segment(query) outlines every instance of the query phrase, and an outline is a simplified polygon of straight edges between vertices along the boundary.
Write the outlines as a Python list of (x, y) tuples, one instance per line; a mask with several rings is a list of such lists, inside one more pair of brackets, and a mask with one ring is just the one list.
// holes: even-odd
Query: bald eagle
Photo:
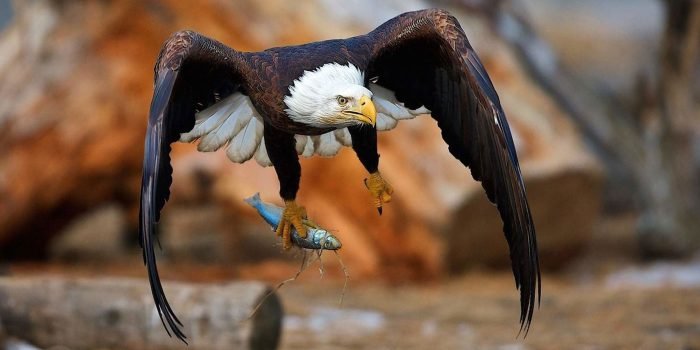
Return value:
[(452, 155), (469, 168), (474, 179), (480, 181), (490, 201), (495, 203), (504, 223), (504, 232), (509, 247), (516, 287), (520, 290), (520, 331), (529, 329), (535, 305), (542, 293), (535, 231), (510, 130), (494, 86), (457, 20), (444, 10), (433, 9), (406, 13), (393, 18), (367, 34), (346, 39), (322, 41), (295, 46), (273, 48), (259, 52), (239, 52), (217, 41), (191, 31), (176, 32), (164, 44), (155, 65), (155, 83), (145, 142), (140, 208), (140, 241), (155, 304), (166, 330), (184, 341), (182, 326), (168, 302), (160, 281), (154, 253), (155, 225), (168, 198), (172, 171), (169, 155), (172, 143), (199, 141), (197, 150), (206, 152), (224, 148), (228, 157), (239, 164), (253, 158), (262, 166), (273, 165), (280, 183), (280, 195), (286, 204), (278, 231), (287, 249), (290, 245), (290, 230), (295, 228), (303, 238), (307, 232), (302, 222), (306, 210), (295, 202), (301, 171), (298, 156), (334, 156), (343, 146), (352, 147), (368, 174), (365, 183), (380, 214), (382, 206), (391, 200), (393, 189), (380, 173), (376, 131), (390, 130), (400, 121), (428, 113), (437, 123)]

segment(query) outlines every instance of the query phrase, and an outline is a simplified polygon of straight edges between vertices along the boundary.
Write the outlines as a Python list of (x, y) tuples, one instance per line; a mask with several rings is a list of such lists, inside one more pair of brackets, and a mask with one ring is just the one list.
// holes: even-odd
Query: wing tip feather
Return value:
[[(166, 298), (160, 281), (155, 258), (155, 250), (153, 241), (156, 237), (156, 223), (159, 218), (159, 211), (168, 196), (162, 194), (163, 198), (158, 198), (158, 180), (163, 161), (169, 157), (162, 152), (169, 152), (169, 142), (166, 138), (165, 121), (165, 115), (169, 99), (177, 76), (177, 72), (169, 69), (157, 72), (156, 84), (149, 114), (149, 120), (144, 147), (144, 159), (142, 177), (140, 206), (139, 239), (155, 306), (167, 332), (170, 336), (172, 332), (176, 337), (186, 343), (186, 336), (180, 328), (182, 324), (174, 313)], [(167, 148), (164, 144), (168, 144)]]

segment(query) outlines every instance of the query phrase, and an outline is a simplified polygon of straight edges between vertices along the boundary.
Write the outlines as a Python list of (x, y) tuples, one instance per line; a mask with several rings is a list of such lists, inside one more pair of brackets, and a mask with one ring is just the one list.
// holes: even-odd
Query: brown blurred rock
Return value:
[(222, 263), (257, 262), (269, 258), (279, 258), (282, 250), (281, 245), (269, 226), (261, 225), (259, 221), (241, 217), (225, 210), (219, 205), (213, 205), (209, 203), (201, 203), (195, 206), (174, 206), (168, 210), (168, 214), (162, 222), (160, 240), (162, 244), (164, 258), (179, 262), (188, 261), (211, 263)]
[[(502, 44), (488, 46), (487, 52), (480, 52), (486, 59), (486, 64), (494, 80), (513, 132), (537, 234), (541, 265), (545, 268), (559, 269), (576, 257), (587, 246), (600, 215), (603, 181), (603, 171), (598, 163), (584, 146), (576, 128), (545, 94), (535, 87)], [(472, 265), (488, 265), (507, 266), (509, 259), (507, 247), (496, 208), (487, 201), (480, 184), (456, 193), (458, 199), (450, 208), (451, 216), (444, 227), (447, 243), (446, 261), (449, 271), (459, 271)], [(479, 39), (489, 38), (487, 33)]]
[(49, 251), (49, 258), (64, 261), (114, 261), (127, 255), (126, 238), (126, 219), (123, 209), (115, 205), (108, 205), (89, 212), (78, 217), (62, 231), (58, 235), (50, 244)]
[[(602, 179), (580, 170), (568, 169), (561, 169), (557, 173), (537, 178), (529, 178), (527, 184), (528, 197), (536, 227), (541, 266), (546, 269), (560, 269), (575, 258), (588, 246), (600, 212), (600, 200)], [(459, 272), (470, 266), (494, 266), (501, 267), (510, 266), (508, 248), (502, 230), (502, 223), (495, 208), (485, 197), (479, 194), (467, 200), (455, 211), (454, 218), (445, 230), (446, 236), (449, 243), (446, 257), (448, 268), (451, 272)], [(561, 196), (564, 192), (569, 196)]]
[[(184, 28), (194, 29), (243, 51), (362, 33), (398, 13), (428, 4), (387, 1), (370, 17), (359, 17), (345, 5), (329, 5), (321, 0), (292, 5), (281, 0), (266, 2), (247, 1), (223, 2), (211, 0), (194, 4), (172, 1), (18, 2), (16, 21), (0, 36), (0, 101), (0, 156), (0, 252), (5, 257), (40, 257), (49, 239), (74, 217), (101, 203), (118, 201), (128, 209), (131, 226), (135, 228), (146, 116), (152, 91), (152, 66), (162, 41), (172, 32)], [(396, 189), (393, 202), (384, 207), (384, 216), (377, 215), (362, 181), (367, 175), (351, 150), (345, 149), (335, 159), (304, 159), (299, 200), (317, 222), (334, 231), (343, 242), (342, 255), (354, 278), (379, 276), (394, 280), (431, 278), (443, 272), (445, 245), (472, 255), (469, 249), (492, 252), (492, 256), (508, 257), (506, 249), (479, 241), (465, 248), (449, 227), (466, 227), (483, 219), (467, 208), (483, 198), (482, 189), (449, 153), (434, 124), (427, 116), (401, 123), (395, 131), (380, 135), (381, 170)], [(513, 128), (543, 248), (560, 241), (546, 217), (567, 219), (574, 210), (582, 222), (594, 223), (597, 214), (594, 209), (578, 210), (581, 203), (588, 208), (599, 199), (596, 187), (577, 195), (580, 199), (568, 206), (557, 206), (545, 201), (573, 198), (563, 174), (576, 173), (583, 183), (594, 183), (601, 176), (569, 123), (519, 71), (512, 57), (476, 18), (461, 18), (463, 26), (488, 67)], [(173, 244), (182, 252), (190, 249), (204, 251), (219, 244), (262, 248), (248, 250), (248, 255), (272, 253), (280, 248), (265, 246), (275, 239), (264, 223), (241, 199), (260, 191), (266, 201), (279, 202), (277, 180), (273, 168), (261, 168), (251, 162), (241, 165), (230, 164), (223, 153), (197, 155), (192, 144), (173, 147), (174, 180), (171, 201), (164, 210), (162, 228), (167, 231), (168, 221), (181, 232), (171, 236), (185, 239)], [(209, 237), (200, 242), (196, 231), (171, 216), (183, 215), (179, 208), (206, 205), (220, 207), (191, 222), (198, 229), (200, 220), (216, 220)], [(495, 220), (481, 233), (502, 240), (501, 223)], [(239, 249), (212, 249), (213, 256), (242, 254)], [(254, 223), (264, 238), (251, 235), (242, 223)], [(451, 255), (446, 265), (466, 263), (465, 259)], [(581, 234), (574, 245), (582, 245), (588, 228), (581, 224)], [(532, 180), (549, 186), (530, 185)], [(232, 239), (215, 236), (230, 234)]]
[(223, 231), (224, 227), (222, 223), (223, 215), (221, 208), (210, 205), (203, 205), (192, 208), (188, 207), (173, 207), (161, 225), (163, 233), (160, 238), (164, 250), (169, 258), (176, 259), (180, 261), (184, 259), (206, 262), (223, 262), (228, 252), (227, 247), (232, 245), (226, 241), (230, 236), (229, 232)]
[[(168, 336), (154, 307), (148, 282), (126, 279), (67, 279), (43, 277), (0, 279), (0, 327), (5, 334), (26, 340), (43, 348), (63, 346), (72, 349), (181, 349), (184, 345), (178, 340)], [(164, 287), (188, 337), (189, 349), (274, 349), (278, 345), (283, 313), (278, 297), (273, 293), (266, 298), (253, 317), (249, 317), (270, 289), (259, 283), (251, 282), (239, 282), (225, 285), (209, 286), (179, 283), (166, 283)]]

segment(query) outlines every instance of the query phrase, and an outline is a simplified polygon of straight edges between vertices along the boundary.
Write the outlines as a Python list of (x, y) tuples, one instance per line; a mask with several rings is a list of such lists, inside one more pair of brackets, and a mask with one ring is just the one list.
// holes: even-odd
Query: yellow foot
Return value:
[(307, 237), (307, 230), (303, 223), (306, 218), (306, 211), (304, 207), (300, 206), (293, 200), (285, 201), (285, 208), (281, 220), (277, 227), (276, 232), (277, 235), (282, 237), (283, 247), (286, 251), (292, 246), (291, 235), (292, 229), (296, 229), (296, 230), (301, 238)]
[(374, 203), (380, 215), (382, 214), (382, 208), (383, 204), (391, 201), (391, 196), (394, 191), (391, 185), (382, 178), (381, 174), (377, 170), (377, 172), (370, 174), (369, 178), (365, 179), (365, 184), (374, 199)]

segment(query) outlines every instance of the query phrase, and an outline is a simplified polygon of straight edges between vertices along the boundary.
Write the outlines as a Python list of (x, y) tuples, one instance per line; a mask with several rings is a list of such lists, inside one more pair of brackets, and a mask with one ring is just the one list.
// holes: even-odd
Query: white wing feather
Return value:
[(264, 139), (264, 137), (262, 137), (260, 141), (260, 143), (255, 153), (254, 157), (256, 161), (260, 166), (267, 167), (272, 165), (271, 161), (270, 160), (266, 151), (266, 147)]
[(370, 83), (370, 89), (373, 94), (373, 101), (377, 110), (377, 123), (376, 128), (380, 131), (392, 130), (397, 124), (401, 120), (411, 119), (418, 115), (431, 113), (428, 109), (422, 106), (415, 110), (408, 109), (402, 103), (397, 100), (394, 92), (379, 85)]
[[(195, 126), (190, 132), (181, 134), (180, 141), (189, 142), (199, 139), (198, 150), (206, 152), (218, 150), (228, 143), (226, 154), (233, 162), (242, 163), (254, 157), (261, 166), (268, 166), (272, 165), (266, 151), (263, 135), (264, 128), (262, 118), (246, 95), (235, 93), (210, 107), (196, 114)], [(394, 92), (376, 84), (370, 83), (370, 89), (373, 93), (373, 100), (377, 110), (377, 130), (384, 131), (394, 129), (400, 120), (411, 119), (418, 115), (431, 113), (424, 107), (413, 110), (407, 108), (396, 99)], [(310, 157), (316, 154), (321, 156), (328, 157), (336, 155), (343, 146), (352, 147), (352, 138), (347, 128), (343, 128), (316, 136), (295, 135), (297, 153), (304, 157)]]
[(348, 147), (352, 147), (352, 139), (348, 129), (347, 128), (343, 128), (335, 131), (334, 132), (337, 140), (344, 146)]
[[(211, 132), (202, 137), (198, 146), (198, 151), (209, 152), (214, 151), (222, 147), (243, 129), (253, 118), (249, 111), (246, 111), (244, 107), (241, 107), (233, 113), (223, 124)], [(235, 114), (241, 114), (239, 116)]]
[(308, 136), (302, 135), (295, 135), (296, 147), (297, 154), (302, 155), (305, 149), (308, 140)]
[(387, 131), (392, 129), (395, 128), (398, 123), (398, 120), (391, 117), (386, 114), (382, 113), (377, 113), (376, 125), (376, 129), (380, 131)]
[(208, 152), (214, 151), (222, 147), (228, 142), (249, 123), (255, 113), (251, 107), (248, 98), (244, 97), (227, 106), (222, 106), (222, 109), (231, 110), (226, 113), (227, 119), (217, 127), (202, 136), (198, 148), (199, 151)]
[(325, 157), (331, 157), (337, 154), (342, 147), (342, 145), (336, 140), (334, 132), (330, 132), (320, 135), (318, 144), (315, 150), (316, 154)]
[(315, 136), (311, 137), (307, 136), (304, 149), (301, 155), (304, 157), (310, 157), (314, 154), (315, 148), (315, 143), (317, 142), (318, 136)]
[(245, 127), (237, 134), (233, 138), (229, 144), (226, 153), (230, 160), (237, 163), (242, 163), (250, 159), (258, 148), (263, 135), (263, 124), (256, 118), (251, 118)]
[(194, 128), (190, 132), (181, 134), (180, 141), (185, 142), (191, 142), (211, 132), (222, 124), (230, 115), (234, 110), (240, 106), (244, 97), (242, 94), (236, 93), (222, 100), (216, 104), (194, 115), (196, 119)]

